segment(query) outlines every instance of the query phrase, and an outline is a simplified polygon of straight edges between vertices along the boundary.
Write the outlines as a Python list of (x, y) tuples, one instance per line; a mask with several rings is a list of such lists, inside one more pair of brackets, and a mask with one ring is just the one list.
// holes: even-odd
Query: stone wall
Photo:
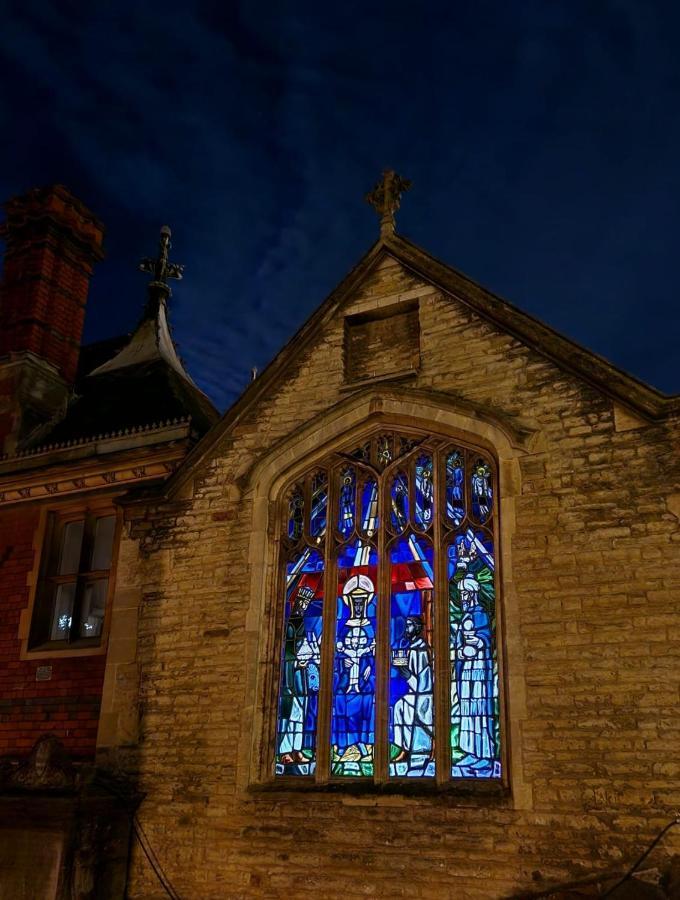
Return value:
[[(189, 898), (312, 897), (500, 897), (605, 870), (622, 868), (675, 813), (680, 803), (678, 684), (680, 560), (678, 422), (646, 423), (533, 350), (484, 321), (466, 305), (419, 281), (388, 257), (273, 390), (241, 416), (198, 472), (191, 501), (147, 519), (135, 580), (141, 592), (138, 657), (142, 718), (139, 744), (121, 756), (147, 793), (139, 818), (179, 895)], [(369, 422), (360, 411), (363, 394), (373, 396), (368, 410), (425, 412), (434, 429), (503, 438), (508, 447), (500, 478), (509, 500), (501, 509), (510, 797), (410, 796), (345, 793), (258, 792), (250, 789), (265, 715), (263, 688), (276, 663), (266, 655), (273, 563), (269, 500), (299, 454)], [(343, 380), (343, 317), (416, 300), (420, 308), (420, 369), (404, 383), (347, 390)], [(131, 869), (130, 897), (161, 897), (164, 892), (138, 852)], [(657, 855), (680, 849), (672, 831)]]

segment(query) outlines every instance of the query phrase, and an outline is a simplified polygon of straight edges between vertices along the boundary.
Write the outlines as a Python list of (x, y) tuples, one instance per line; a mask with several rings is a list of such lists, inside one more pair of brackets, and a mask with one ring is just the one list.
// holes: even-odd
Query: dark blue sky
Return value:
[(94, 340), (131, 329), (144, 305), (144, 276), (135, 270), (139, 257), (154, 252), (161, 223), (173, 227), (173, 257), (186, 265), (185, 279), (173, 290), (174, 337), (191, 373), (221, 408), (231, 402), (247, 383), (251, 365), (262, 367), (377, 238), (377, 221), (362, 197), (387, 165), (414, 181), (397, 220), (400, 233), (511, 301), (667, 393), (679, 392), (677, 337), (680, 315), (677, 282), (680, 228), (680, 5), (646, 0), (474, 2), (227, 2), (145, 3), (1, 0), (0, 197), (59, 180), (69, 186), (107, 225), (107, 259), (95, 270), (85, 336)]

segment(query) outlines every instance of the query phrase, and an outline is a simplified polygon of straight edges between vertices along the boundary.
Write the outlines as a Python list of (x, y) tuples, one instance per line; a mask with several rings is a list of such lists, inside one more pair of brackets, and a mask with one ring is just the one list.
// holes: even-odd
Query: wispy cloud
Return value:
[(680, 317), (674, 300), (675, 245), (680, 228), (680, 128), (676, 114), (680, 66), (669, 37), (680, 25), (680, 11), (668, 6), (667, 19), (630, 0), (603, 3), (443, 4), (345, 3), (333, 10), (303, 3), (164, 4), (76, 3), (28, 0), (11, 4), (0, 31), (0, 60), (11, 90), (0, 95), (0, 115), (13, 136), (0, 147), (0, 192), (5, 196), (48, 181), (63, 180), (107, 223), (109, 258), (96, 270), (86, 331), (92, 339), (132, 327), (143, 304), (143, 281), (135, 270), (137, 258), (154, 250), (159, 225), (167, 221), (174, 229), (174, 255), (188, 267), (172, 301), (175, 335), (190, 371), (222, 407), (247, 384), (251, 365), (263, 366), (370, 245), (377, 229), (361, 197), (388, 163), (416, 182), (399, 215), (401, 229), (433, 252), (550, 323), (667, 390), (680, 389), (670, 347), (659, 340)]

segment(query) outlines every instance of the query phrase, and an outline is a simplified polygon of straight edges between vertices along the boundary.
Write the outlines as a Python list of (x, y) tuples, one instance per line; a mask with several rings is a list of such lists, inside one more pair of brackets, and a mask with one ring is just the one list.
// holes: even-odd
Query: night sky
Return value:
[(466, 2), (279, 2), (159, 3), (0, 1), (0, 126), (0, 198), (6, 198), (36, 186), (62, 181), (106, 224), (106, 260), (94, 271), (85, 335), (91, 341), (133, 329), (145, 301), (145, 276), (135, 270), (139, 257), (155, 253), (160, 225), (173, 228), (173, 259), (186, 265), (185, 279), (174, 288), (171, 310), (175, 341), (192, 376), (222, 409), (248, 384), (250, 368), (264, 366), (374, 242), (378, 219), (362, 198), (387, 165), (414, 181), (398, 217), (399, 232), (525, 310), (665, 392), (680, 392), (678, 361), (680, 214), (680, 4), (642, 0)]

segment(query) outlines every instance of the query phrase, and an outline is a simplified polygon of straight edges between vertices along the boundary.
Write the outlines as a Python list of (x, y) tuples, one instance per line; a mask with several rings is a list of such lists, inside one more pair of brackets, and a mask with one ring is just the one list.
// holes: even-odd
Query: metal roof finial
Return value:
[(171, 247), (171, 229), (165, 224), (160, 230), (160, 235), (158, 256), (155, 260), (149, 257), (142, 259), (138, 267), (140, 271), (153, 275), (153, 279), (149, 286), (163, 289), (169, 294), (168, 278), (181, 280), (183, 276), (184, 266), (179, 264), (170, 262), (168, 258), (168, 254)]
[(399, 209), (401, 194), (411, 187), (411, 181), (400, 176), (393, 170), (389, 169), (384, 171), (381, 179), (365, 198), (368, 203), (374, 207), (380, 218), (380, 234), (382, 238), (389, 237), (395, 233), (395, 213)]

